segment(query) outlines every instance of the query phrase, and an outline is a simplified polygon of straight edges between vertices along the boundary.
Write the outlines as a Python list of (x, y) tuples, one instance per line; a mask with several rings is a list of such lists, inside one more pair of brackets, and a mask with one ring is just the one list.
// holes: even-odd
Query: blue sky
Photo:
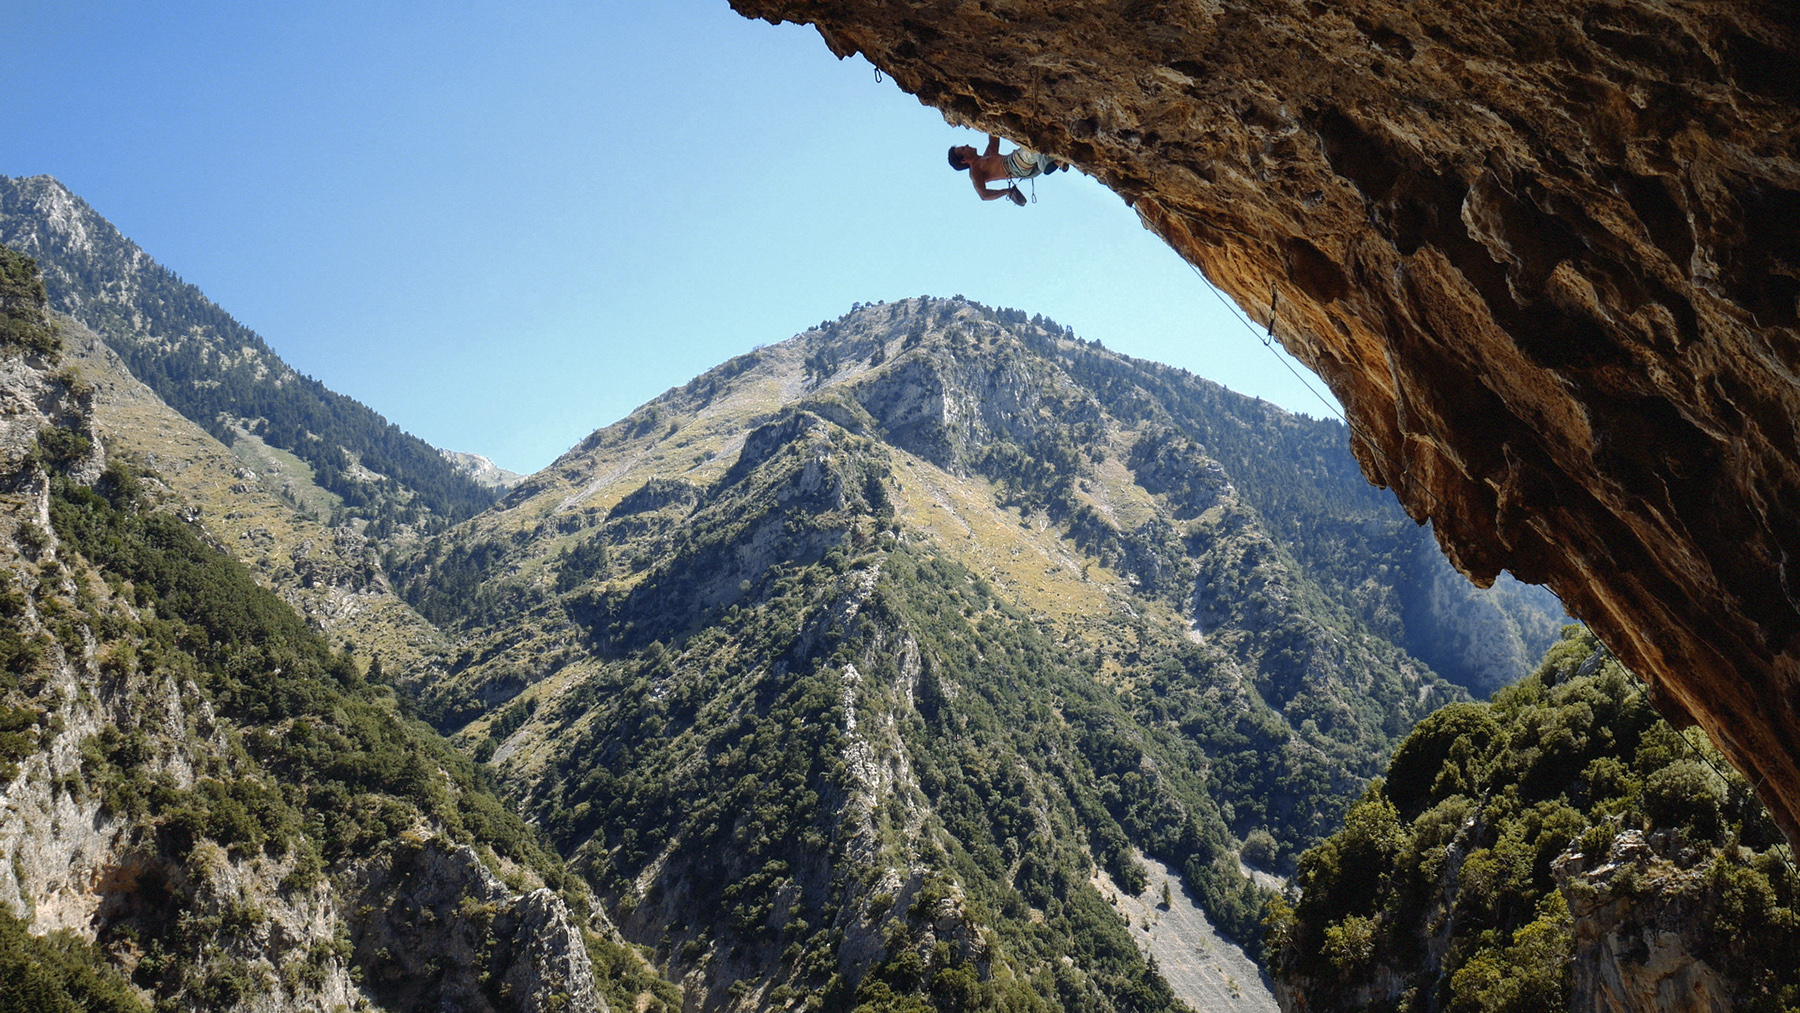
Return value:
[(1315, 417), (1330, 410), (1271, 354), (1116, 196), (1088, 178), (1064, 173), (1038, 183), (1036, 205), (981, 202), (943, 157), (950, 144), (982, 142), (875, 75), (863, 60), (836, 61), (811, 29), (741, 19), (721, 0), (578, 3), (127, 3), (12, 0), (0, 78), (12, 108), (0, 133), (0, 175), (55, 175), (147, 251), (260, 334), (290, 363), (438, 446), (484, 454), (513, 471), (536, 471), (591, 431), (725, 359), (846, 313), (852, 303), (951, 294), (1046, 315), (1120, 351), (1179, 366)]

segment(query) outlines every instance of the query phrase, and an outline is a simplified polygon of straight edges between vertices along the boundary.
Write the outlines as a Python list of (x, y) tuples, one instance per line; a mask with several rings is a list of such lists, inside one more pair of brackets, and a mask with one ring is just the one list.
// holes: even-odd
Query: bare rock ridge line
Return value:
[(1365, 475), (1393, 489), (1414, 519), (1430, 519), (1445, 553), (1478, 584), (1503, 571), (1551, 587), (1650, 685), (1660, 710), (1678, 724), (1698, 723), (1747, 775), (1791, 841), (1800, 842), (1800, 230), (1800, 16), (1792, 6), (1758, 0), (1586, 0), (1574, 3), (1209, 0), (987, 0), (731, 0), (743, 16), (814, 24), (838, 57), (859, 53), (950, 121), (1000, 133), (1071, 162), (1117, 191), (1157, 233), (1322, 376), (1347, 410)]

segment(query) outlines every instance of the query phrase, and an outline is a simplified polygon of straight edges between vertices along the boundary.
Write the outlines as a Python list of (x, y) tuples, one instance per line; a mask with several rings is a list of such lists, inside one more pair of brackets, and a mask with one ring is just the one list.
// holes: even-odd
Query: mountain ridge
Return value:
[[(1139, 885), (1138, 847), (1170, 863), (1239, 942), (1253, 945), (1260, 898), (1230, 855), (1251, 831), (1272, 832), (1278, 866), (1335, 823), (1341, 805), (1414, 719), (1462, 693), (1371, 631), (1365, 615), (1399, 629), (1406, 619), (1381, 611), (1413, 557), (1410, 541), (1384, 542), (1396, 585), (1379, 595), (1324, 576), (1346, 540), (1268, 529), (1253, 501), (1307, 504), (1331, 525), (1296, 519), (1287, 529), (1359, 529), (1388, 511), (1360, 545), (1419, 531), (1377, 495), (1287, 490), (1296, 473), (1364, 486), (1336, 429), (1086, 345), (1052, 323), (962, 300), (921, 298), (870, 306), (725, 363), (594, 433), (477, 518), (390, 556), (396, 587), (454, 638), (454, 659), (420, 687), (423, 713), (488, 763), (598, 889), (630, 938), (666, 941), (672, 970), (703, 1008), (738, 1008), (775, 991), (866, 1003), (876, 983), (905, 994), (971, 962), (994, 982), (1061, 952), (1021, 931), (1032, 917), (1067, 917), (1091, 902), (1082, 854), (1127, 888)], [(1039, 867), (968, 800), (1004, 806), (983, 770), (1034, 735), (1062, 743), (1021, 766), (1016, 791), (1045, 800), (1034, 838), (1049, 864)], [(694, 907), (700, 855), (759, 884), (724, 926)], [(1118, 994), (1144, 970), (1123, 955), (1103, 979), (1032, 984), (1038, 995)], [(1255, 450), (1232, 411), (1272, 419), (1315, 456)], [(955, 901), (938, 923), (878, 902), (942, 881)], [(934, 957), (938, 931), (1012, 939), (982, 956), (958, 943)], [(707, 772), (760, 770), (764, 782), (787, 763), (811, 764), (759, 791)], [(836, 925), (843, 943), (783, 929), (782, 903), (800, 923)], [(1182, 413), (1160, 408), (1149, 381), (1187, 388)], [(1246, 473), (1243, 489), (1197, 437), (1232, 450)], [(783, 832), (759, 836), (741, 814), (766, 810)], [(728, 981), (754, 982), (748, 994), (720, 994)], [(1107, 934), (1101, 918), (1069, 938)], [(871, 950), (870, 931), (894, 937)]]
[(1405, 729), (1437, 703), (1466, 696), (1402, 643), (1438, 640), (1462, 607), (1495, 617), (1473, 641), (1516, 644), (1485, 659), (1492, 680), (1529, 644), (1544, 608), (1488, 593), (1419, 604), (1447, 564), (1417, 550), (1429, 537), (1361, 481), (1334, 424), (1290, 415), (1178, 371), (1113, 355), (1045, 319), (963, 300), (923, 298), (871, 305), (720, 365), (595, 433), (462, 524), (383, 539), (377, 517), (279, 518), (304, 498), (307, 465), (241, 424), (229, 450), (179, 421), (68, 320), (108, 448), (159, 467), (195, 522), (328, 631), (332, 648), (380, 673), (492, 774), (588, 885), (607, 919), (683, 987), (692, 1008), (895, 1006), (924, 1001), (965, 1010), (1125, 1004), (1152, 1011), (1179, 1002), (1103, 891), (1142, 895), (1163, 867), (1223, 931), (1254, 952), (1267, 899), (1239, 858), (1275, 873), (1326, 832)]
[(295, 502), (323, 519), (349, 519), (387, 539), (463, 519), (492, 503), (496, 496), (427, 443), (403, 432), (371, 409), (292, 369), (256, 334), (139, 248), (80, 198), (50, 176), (0, 179), (0, 242), (37, 259), (51, 308), (76, 318), (108, 342), (138, 378), (189, 419), (228, 445), (249, 435), (302, 459), (312, 472), (306, 479), (326, 492), (322, 500)]

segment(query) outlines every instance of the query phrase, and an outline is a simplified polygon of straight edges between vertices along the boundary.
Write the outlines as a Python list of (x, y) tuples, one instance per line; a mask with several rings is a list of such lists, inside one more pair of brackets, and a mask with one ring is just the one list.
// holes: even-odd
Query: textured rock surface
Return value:
[(580, 932), (562, 901), (545, 887), (523, 895), (515, 894), (483, 865), (473, 848), (445, 844), (427, 832), (415, 831), (403, 836), (403, 846), (363, 865), (348, 876), (367, 916), (350, 933), (368, 989), (392, 1009), (436, 1008), (471, 1011), (571, 1009), (609, 1013), (610, 1008), (599, 992)]
[(1602, 861), (1587, 861), (1578, 853), (1567, 853), (1556, 861), (1557, 880), (1575, 918), (1574, 1009), (1581, 1013), (1638, 1010), (1681, 1010), (1696, 1013), (1723, 1013), (1740, 1007), (1745, 992), (1731, 974), (1722, 972), (1704, 957), (1735, 944), (1742, 951), (1745, 941), (1713, 938), (1725, 899), (1710, 875), (1710, 866), (1673, 844), (1666, 833), (1650, 843), (1636, 830), (1619, 835)]
[(483, 485), (508, 491), (526, 476), (499, 467), (486, 457), (471, 453), (443, 450), (439, 450), (440, 454), (455, 465), (458, 469)]
[(1161, 236), (1323, 376), (1348, 411), (1364, 472), (1433, 526), (1447, 554), (1479, 584), (1505, 570), (1551, 587), (1651, 684), (1665, 715), (1701, 724), (1755, 785), (1791, 839), (1800, 840), (1800, 467), (1800, 29), (1792, 6), (1756, 0), (1586, 0), (1569, 4), (1138, 0), (1101, 3), (944, 0), (732, 0), (745, 16), (814, 23), (838, 56), (859, 52), (950, 120), (993, 131), (1067, 159), (1111, 186)]

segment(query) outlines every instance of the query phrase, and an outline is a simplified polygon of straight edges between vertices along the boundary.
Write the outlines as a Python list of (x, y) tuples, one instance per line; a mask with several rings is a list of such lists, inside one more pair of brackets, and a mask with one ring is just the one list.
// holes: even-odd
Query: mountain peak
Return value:
[(174, 408), (220, 441), (250, 452), (253, 470), (284, 473), (274, 488), (295, 490), (289, 502), (325, 520), (349, 525), (384, 542), (401, 541), (474, 514), (495, 501), (494, 489), (475, 481), (423, 441), (399, 431), (371, 409), (295, 372), (255, 333), (156, 261), (53, 177), (40, 176), (23, 179), (0, 178), (0, 242), (36, 258), (51, 307), (90, 328), (124, 359), (131, 371)]
[[(111, 225), (83, 200), (55, 178), (47, 174), (21, 178), (0, 177), (0, 222), (8, 222), (5, 244), (35, 258), (55, 260), (54, 252), (60, 249), (91, 257), (103, 244), (126, 242)], [(12, 226), (12, 218), (33, 224), (16, 230)]]
[(516, 486), (525, 476), (499, 467), (486, 457), (477, 454), (439, 449), (439, 453), (462, 473), (484, 486), (504, 491)]
[[(1039, 916), (1090, 888), (1086, 872), (1053, 889), (1051, 865), (1092, 853), (1115, 892), (1148, 889), (1131, 847), (1154, 853), (1198, 890), (1241, 942), (1255, 939), (1249, 882), (1207, 850), (1261, 831), (1285, 858), (1333, 826), (1360, 779), (1374, 776), (1397, 731), (1465, 688), (1508, 680), (1560, 625), (1542, 603), (1434, 580), (1449, 568), (1422, 531), (1362, 479), (1338, 425), (1286, 414), (1179, 371), (1113, 354), (1044, 319), (957, 299), (918, 298), (865, 306), (720, 365), (595, 433), (485, 513), (397, 559), (397, 579), (415, 606), (458, 638), (457, 656), (427, 691), (423, 712), (493, 764), (618, 908), (633, 939), (668, 940), (702, 1007), (739, 1004), (714, 990), (735, 979), (800, 990), (819, 988), (831, 969), (905, 990), (894, 961), (1006, 963), (1024, 955), (936, 949), (907, 925), (962, 940), (1012, 932), (1029, 903)], [(957, 800), (994, 794), (982, 771), (1014, 771), (1003, 793), (1034, 800), (1002, 834)], [(1081, 799), (1124, 797), (1090, 780), (1102, 768), (1133, 785), (1165, 834)], [(728, 888), (735, 906), (725, 925), (694, 905)], [(1071, 812), (1107, 832), (1086, 842), (1056, 822)], [(788, 935), (791, 923), (838, 926), (840, 936)], [(776, 952), (813, 954), (789, 966)]]

